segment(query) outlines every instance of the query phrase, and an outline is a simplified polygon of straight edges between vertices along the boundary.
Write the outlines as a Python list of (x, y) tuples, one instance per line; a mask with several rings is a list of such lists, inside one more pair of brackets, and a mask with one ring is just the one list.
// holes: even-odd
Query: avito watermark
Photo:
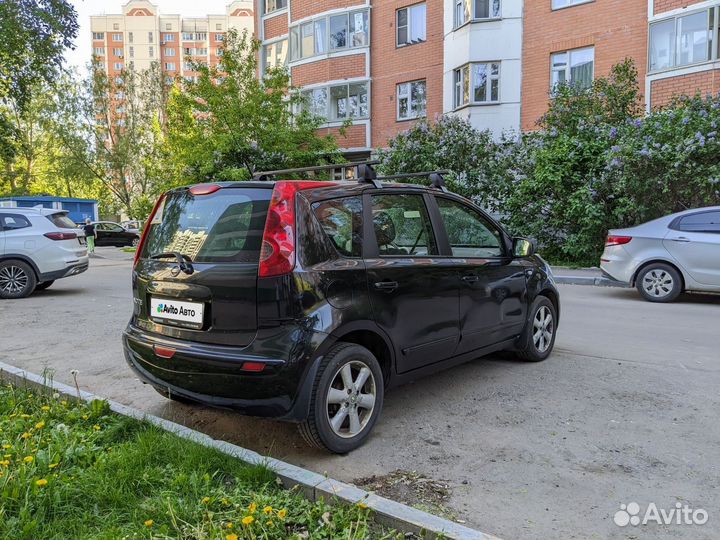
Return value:
[(694, 509), (679, 502), (675, 503), (674, 507), (668, 510), (663, 508), (659, 508), (656, 504), (651, 502), (647, 507), (643, 513), (639, 504), (635, 502), (631, 502), (627, 504), (621, 504), (620, 509), (615, 514), (613, 519), (616, 525), (623, 527), (630, 525), (634, 526), (643, 525), (650, 523), (654, 523), (662, 525), (703, 525), (707, 522), (709, 517), (707, 511), (700, 508)]

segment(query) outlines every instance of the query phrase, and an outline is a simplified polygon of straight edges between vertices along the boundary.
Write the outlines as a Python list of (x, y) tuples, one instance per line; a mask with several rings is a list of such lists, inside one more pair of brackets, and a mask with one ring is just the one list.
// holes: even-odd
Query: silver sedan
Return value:
[(601, 260), (601, 269), (609, 277), (635, 286), (645, 299), (654, 302), (671, 302), (683, 291), (720, 292), (720, 206), (688, 210), (648, 222), (632, 228), (610, 230)]

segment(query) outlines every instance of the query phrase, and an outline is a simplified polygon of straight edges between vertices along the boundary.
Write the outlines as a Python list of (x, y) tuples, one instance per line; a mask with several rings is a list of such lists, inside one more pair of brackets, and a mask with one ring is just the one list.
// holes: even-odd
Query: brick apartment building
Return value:
[(202, 61), (215, 66), (219, 60), (219, 51), (228, 29), (235, 28), (241, 31), (246, 30), (252, 34), (254, 29), (253, 0), (235, 0), (228, 5), (225, 14), (191, 18), (178, 15), (160, 14), (156, 6), (147, 0), (130, 0), (123, 8), (121, 14), (91, 16), (93, 55), (109, 76), (117, 76), (124, 69), (132, 67), (138, 70), (148, 69), (153, 62), (158, 62), (162, 70), (170, 77), (180, 76), (193, 77), (198, 74), (191, 69), (190, 61)]

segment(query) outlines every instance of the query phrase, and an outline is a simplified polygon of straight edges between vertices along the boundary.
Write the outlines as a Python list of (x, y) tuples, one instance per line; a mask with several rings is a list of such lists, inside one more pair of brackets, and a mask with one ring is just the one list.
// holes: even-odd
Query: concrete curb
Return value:
[(555, 282), (559, 284), (584, 285), (625, 288), (629, 288), (629, 285), (623, 282), (618, 281), (603, 277), (583, 276), (560, 276), (554, 275)]
[[(276, 459), (263, 456), (255, 452), (227, 442), (213, 439), (207, 435), (184, 426), (106, 399), (113, 412), (150, 423), (181, 437), (240, 459), (250, 464), (262, 464), (271, 469), (281, 480), (287, 489), (297, 486), (307, 499), (314, 500), (324, 498), (330, 502), (335, 501), (346, 504), (355, 504), (361, 501), (374, 511), (375, 521), (390, 528), (413, 533), (429, 539), (441, 536), (450, 540), (500, 540), (495, 537), (388, 499), (383, 498), (350, 485)], [(7, 364), (0, 362), (0, 378), (16, 385), (43, 391), (51, 390), (72, 399), (80, 399), (87, 402), (105, 399), (93, 394)]]

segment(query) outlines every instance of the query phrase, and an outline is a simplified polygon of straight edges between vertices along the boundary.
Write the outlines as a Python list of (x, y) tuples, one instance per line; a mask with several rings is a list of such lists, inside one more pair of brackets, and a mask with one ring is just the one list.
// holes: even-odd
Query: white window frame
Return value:
[[(700, 64), (717, 60), (719, 56), (718, 51), (718, 43), (720, 36), (718, 26), (720, 23), (720, 3), (712, 6), (685, 12), (669, 17), (651, 22), (648, 31), (648, 73), (654, 73), (677, 69)], [(708, 24), (708, 31), (707, 29), (709, 53), (707, 59), (689, 63), (679, 63), (680, 49), (682, 45), (681, 40), (681, 34), (678, 30), (682, 19), (696, 15), (699, 13), (705, 13), (705, 17)], [(652, 33), (653, 27), (670, 22), (673, 21), (673, 46), (670, 52), (671, 57), (669, 66), (655, 69), (651, 69), (652, 59)], [(710, 29), (710, 24), (711, 12), (712, 10), (712, 29)]]
[(93, 40), (104, 40), (105, 38), (105, 33), (103, 32), (93, 32)]
[(193, 41), (193, 37), (194, 37), (192, 32), (182, 32), (182, 41)]
[(176, 71), (176, 66), (175, 62), (165, 62), (165, 70), (168, 71)]
[(149, 57), (150, 58), (154, 58), (154, 46), (150, 45), (148, 49)]
[(165, 30), (167, 31), (171, 31), (172, 29), (172, 24), (170, 23), (166, 23), (165, 26)]
[(175, 35), (171, 33), (165, 33), (163, 37), (163, 41), (168, 42), (174, 42), (175, 40)]
[(129, 56), (130, 58), (134, 58), (134, 48), (135, 47), (131, 46), (129, 48)]
[(123, 48), (120, 48), (117, 47), (113, 48), (113, 55), (120, 58), (124, 57), (124, 52)]
[(119, 62), (115, 62), (113, 68), (117, 71), (122, 71), (124, 68), (124, 64)]
[(207, 36), (208, 36), (207, 32), (197, 32), (194, 37), (195, 37), (194, 41), (207, 41)]
[[(325, 15), (308, 20), (303, 21), (302, 23), (290, 26), (288, 33), (289, 43), (289, 52), (290, 62), (304, 60), (309, 58), (326, 56), (333, 53), (349, 50), (369, 47), (370, 41), (370, 16), (368, 8), (348, 10), (346, 13), (336, 13)], [(347, 28), (346, 45), (343, 47), (331, 48), (330, 37), (330, 19), (347, 14)], [(313, 33), (313, 54), (305, 56), (302, 55), (302, 27), (311, 26)], [(362, 14), (363, 24), (367, 24), (364, 30), (360, 32), (356, 31), (353, 33), (350, 30), (352, 19), (358, 14)], [(324, 37), (321, 50), (318, 46), (317, 40), (316, 25), (318, 21), (324, 21), (325, 27)], [(353, 45), (354, 40), (353, 34), (362, 33), (367, 35), (365, 42), (357, 45)], [(297, 31), (298, 52), (293, 45), (293, 33)]]
[[(427, 117), (427, 79), (418, 79), (416, 80), (403, 82), (396, 85), (396, 121), (402, 121), (413, 120)], [(425, 86), (425, 114), (412, 115), (412, 86), (421, 83)], [(404, 117), (400, 116), (400, 103), (402, 99), (408, 99), (408, 104), (407, 109), (408, 115)], [(407, 93), (403, 92), (401, 93), (401, 87), (405, 86), (407, 87)]]
[[(301, 95), (321, 90), (324, 90), (326, 94), (326, 109), (324, 114), (318, 114), (329, 123), (340, 123), (348, 120), (355, 121), (366, 120), (370, 118), (371, 113), (370, 109), (371, 105), (370, 94), (370, 84), (369, 80), (360, 80), (347, 82), (331, 84), (303, 89), (301, 91)], [(350, 86), (365, 85), (366, 104), (367, 114), (354, 116), (350, 114), (351, 110), (350, 105)], [(346, 115), (342, 117), (331, 115), (333, 89), (341, 88), (345, 86), (348, 103), (346, 110)], [(360, 107), (358, 102), (358, 113)]]
[(263, 3), (264, 10), (263, 13), (268, 14), (288, 8), (288, 0), (265, 0)]
[(568, 2), (563, 5), (556, 5), (559, 0), (552, 0), (551, 7), (552, 11), (569, 8), (579, 5), (590, 3), (596, 0), (564, 0)]
[[(497, 20), (502, 18), (502, 4), (503, 0), (498, 0), (499, 2), (497, 13), (493, 15), (494, 0), (453, 0), (453, 19), (454, 29), (460, 28), (468, 23)], [(489, 2), (489, 6), (490, 16), (481, 18), (474, 17), (477, 10), (476, 5), (477, 1), (485, 1)]]
[(112, 41), (115, 42), (121, 42), (123, 41), (123, 37), (122, 33), (113, 33), (112, 36)]
[(290, 58), (289, 51), (289, 38), (282, 38), (269, 43), (265, 43), (262, 48), (261, 67), (261, 72), (263, 76), (270, 67), (277, 67), (280, 63), (274, 63), (270, 66), (268, 65), (267, 58), (267, 52), (269, 48), (273, 48), (273, 58), (277, 58), (278, 55), (277, 48), (281, 43), (285, 42), (285, 60), (282, 66), (287, 67)]
[(225, 39), (225, 34), (223, 33), (216, 33), (215, 37), (215, 41), (218, 41), (223, 42)]
[(154, 33), (153, 31), (149, 31), (148, 34), (148, 43), (154, 43)]
[[(565, 71), (565, 83), (574, 84), (571, 78), (571, 55), (574, 53), (578, 53), (583, 51), (592, 50), (593, 52), (593, 71), (591, 81), (594, 81), (595, 77), (595, 65), (596, 61), (595, 54), (595, 47), (593, 46), (579, 48), (562, 51), (556, 51), (551, 53), (550, 58), (550, 70), (551, 68), (550, 81), (551, 91), (554, 90), (558, 83), (553, 82), (555, 72)], [(561, 69), (559, 68), (555, 68), (553, 64), (553, 59), (555, 55), (566, 54), (567, 56), (565, 67)]]
[[(396, 47), (402, 47), (427, 42), (427, 2), (420, 2), (418, 3), (403, 7), (396, 10)], [(424, 21), (425, 28), (423, 34), (426, 38), (414, 42), (409, 40), (413, 30), (411, 14), (412, 10), (420, 8), (423, 7), (425, 12)], [(399, 38), (400, 27), (399, 20), (399, 16), (401, 11), (407, 12), (406, 17), (407, 24), (401, 28), (406, 28), (406, 40), (404, 43), (400, 43)]]
[(164, 56), (168, 57), (172, 57), (176, 56), (176, 49), (171, 47), (166, 47), (164, 50)]
[(103, 47), (94, 47), (93, 50), (93, 54), (96, 56), (105, 56), (105, 48)]
[[(496, 105), (501, 103), (501, 78), (502, 68), (500, 60), (495, 62), (473, 62), (460, 66), (453, 71), (453, 106), (455, 110), (469, 105)], [(475, 66), (482, 65), (486, 66), (487, 73), (485, 95), (486, 100), (475, 100), (476, 73)], [(492, 100), (492, 82), (497, 80), (497, 100)], [(467, 101), (464, 99), (465, 95), (464, 91), (467, 82), (468, 90), (468, 97)], [(497, 74), (492, 74), (493, 66), (497, 66)]]

